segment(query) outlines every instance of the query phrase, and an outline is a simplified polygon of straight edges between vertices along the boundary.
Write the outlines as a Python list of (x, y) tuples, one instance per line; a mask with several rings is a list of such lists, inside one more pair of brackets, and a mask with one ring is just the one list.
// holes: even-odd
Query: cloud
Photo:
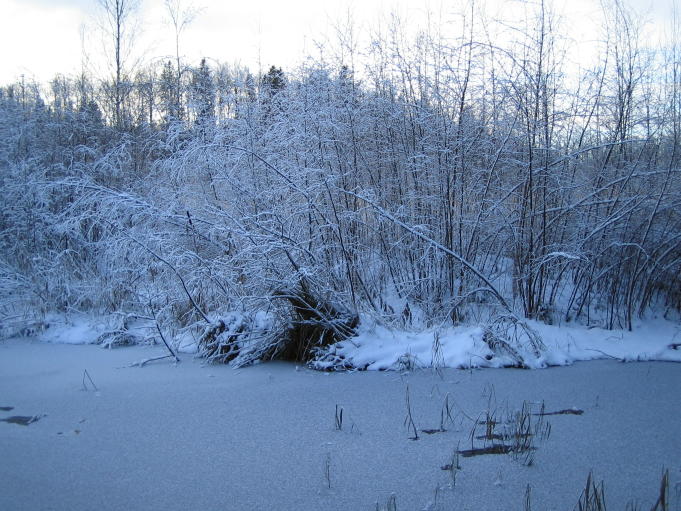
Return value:
[(53, 9), (74, 8), (79, 9), (85, 12), (90, 11), (93, 4), (97, 4), (95, 0), (22, 0), (22, 5), (34, 6), (42, 9), (47, 8)]
[[(6, 0), (0, 20), (0, 47), (4, 48), (3, 55), (3, 64), (0, 68), (0, 83), (6, 83), (17, 78), (22, 74), (32, 76), (41, 81), (48, 80), (58, 72), (67, 73), (75, 71), (80, 63), (81, 48), (79, 33), (79, 27), (84, 18), (83, 12), (73, 4), (83, 3), (78, 0), (48, 2), (47, 0)], [(50, 4), (47, 9), (44, 4)]]

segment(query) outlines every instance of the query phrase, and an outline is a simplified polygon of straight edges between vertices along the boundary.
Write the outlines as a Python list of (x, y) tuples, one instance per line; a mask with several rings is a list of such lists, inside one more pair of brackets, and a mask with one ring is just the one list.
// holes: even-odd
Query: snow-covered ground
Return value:
[[(416, 332), (394, 331), (384, 327), (362, 324), (357, 336), (337, 344), (332, 351), (351, 363), (355, 367), (382, 370), (410, 367), (447, 367), (454, 368), (477, 367), (499, 367), (512, 365), (514, 361), (507, 356), (493, 352), (483, 340), (484, 329), (477, 326), (465, 326)], [(615, 359), (631, 361), (681, 361), (681, 324), (662, 320), (650, 320), (638, 325), (634, 331), (611, 331), (600, 328), (589, 328), (577, 325), (568, 327), (551, 326), (535, 321), (529, 321), (528, 326), (538, 333), (546, 347), (537, 359), (525, 350), (522, 354), (527, 365), (536, 368), (570, 364), (577, 361), (604, 359)]]
[[(394, 370), (435, 367), (464, 368), (501, 367), (513, 365), (515, 361), (503, 352), (494, 353), (483, 339), (484, 329), (479, 326), (465, 326), (427, 329), (420, 331), (393, 330), (366, 319), (361, 322), (356, 336), (337, 344), (327, 351), (327, 356), (314, 364), (319, 368), (325, 368), (335, 359), (342, 358), (352, 367), (370, 370)], [(572, 324), (568, 326), (554, 326), (535, 321), (527, 321), (526, 325), (539, 335), (545, 346), (538, 358), (521, 346), (515, 346), (524, 358), (526, 365), (536, 368), (567, 365), (580, 361), (607, 359), (630, 361), (666, 361), (681, 362), (681, 323), (659, 319), (638, 321), (633, 331), (609, 330)], [(83, 344), (94, 344), (102, 334), (112, 330), (116, 318), (75, 314), (48, 316), (45, 320), (25, 329), (37, 340), (48, 343)], [(130, 333), (141, 343), (148, 338), (160, 343), (155, 325), (148, 322), (138, 322), (130, 327)], [(170, 339), (175, 348), (184, 353), (195, 353), (197, 338), (185, 333)]]
[[(39, 416), (39, 420), (26, 426), (0, 421), (0, 509), (16, 510), (57, 509), (347, 510), (376, 509), (376, 501), (384, 508), (392, 493), (398, 509), (523, 509), (527, 484), (531, 487), (532, 510), (572, 510), (591, 469), (597, 481), (604, 480), (608, 509), (623, 509), (631, 499), (650, 509), (656, 498), (663, 468), (669, 469), (671, 494), (681, 493), (681, 365), (665, 362), (622, 363), (606, 360), (540, 370), (493, 369), (323, 373), (285, 363), (267, 363), (239, 370), (224, 366), (206, 366), (186, 353), (178, 365), (166, 360), (130, 368), (135, 361), (165, 354), (160, 346), (141, 346), (108, 350), (89, 345), (48, 344), (24, 338), (0, 341), (0, 408), (0, 420), (13, 416)], [(577, 408), (584, 413), (546, 416), (552, 428), (549, 438), (538, 442), (531, 467), (505, 454), (461, 458), (454, 488), (451, 471), (444, 470), (456, 449), (469, 449), (474, 420), (487, 410), (508, 417), (526, 401), (536, 409), (543, 400), (547, 412)], [(426, 434), (420, 430), (439, 428), (444, 402), (450, 402), (453, 421), (446, 421), (445, 432)], [(419, 439), (415, 442), (405, 426), (407, 393)], [(618, 357), (626, 353), (613, 347), (627, 344), (627, 339), (614, 339), (612, 345), (596, 348)], [(588, 338), (573, 337), (571, 354), (589, 348)], [(335, 427), (339, 408), (344, 412), (340, 431)]]

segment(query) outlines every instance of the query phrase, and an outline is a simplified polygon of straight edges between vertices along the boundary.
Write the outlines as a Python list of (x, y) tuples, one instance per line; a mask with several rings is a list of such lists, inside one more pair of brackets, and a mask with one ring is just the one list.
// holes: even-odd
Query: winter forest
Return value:
[(604, 22), (593, 61), (570, 64), (571, 44), (549, 2), (528, 2), (514, 26), (502, 26), (482, 16), (474, 1), (459, 9), (447, 24), (433, 22), (410, 35), (397, 16), (375, 31), (367, 47), (358, 47), (351, 26), (338, 30), (336, 41), (289, 70), (273, 65), (263, 73), (208, 59), (186, 63), (181, 56), (181, 34), (189, 15), (169, 2), (177, 43), (176, 58), (134, 64), (125, 60), (134, 5), (130, 0), (101, 0), (111, 51), (109, 75), (56, 76), (48, 85), (23, 80), (0, 87), (0, 153), (3, 202), (0, 220), (2, 311), (4, 332), (50, 313), (76, 311), (117, 316), (119, 335), (137, 320), (152, 320), (169, 340), (193, 334), (205, 356), (243, 364), (270, 357), (310, 361), (328, 345), (351, 336), (362, 320), (405, 330), (473, 324), (485, 326), (488, 343), (523, 364), (522, 346), (538, 357), (543, 341), (525, 320), (557, 325), (573, 323), (629, 331), (637, 319), (653, 314), (676, 320), (681, 310), (681, 31), (672, 19), (668, 37), (661, 42), (645, 39), (641, 20), (620, 1), (603, 3)]
[(607, 510), (625, 510), (681, 511), (681, 406), (681, 12), (676, 9), (654, 31), (630, 0), (600, 0), (593, 41), (579, 40), (556, 0), (506, 0), (498, 18), (483, 0), (445, 2), (416, 22), (393, 12), (369, 26), (356, 26), (350, 13), (293, 65), (275, 62), (248, 64), (185, 57), (185, 46), (202, 11), (184, 0), (159, 0), (173, 44), (173, 55), (154, 56), (136, 46), (142, 0), (96, 0), (103, 50), (83, 47), (82, 69), (44, 82), (22, 76), (0, 88), (0, 509), (327, 510)]

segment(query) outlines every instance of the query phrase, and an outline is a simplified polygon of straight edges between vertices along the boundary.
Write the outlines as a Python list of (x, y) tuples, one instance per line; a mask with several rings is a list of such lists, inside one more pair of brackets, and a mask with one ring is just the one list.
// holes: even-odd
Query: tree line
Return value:
[[(174, 333), (199, 328), (230, 311), (239, 311), (256, 323), (260, 316), (283, 330), (295, 322), (321, 322), (331, 328), (344, 318), (364, 317), (405, 328), (490, 321), (502, 314), (554, 323), (575, 321), (612, 328), (631, 328), (635, 319), (653, 310), (675, 318), (681, 311), (681, 153), (681, 65), (678, 35), (655, 48), (644, 39), (636, 18), (618, 2), (610, 4), (596, 62), (577, 71), (569, 68), (564, 35), (549, 7), (540, 1), (503, 43), (490, 37), (490, 21), (472, 9), (462, 11), (453, 23), (406, 38), (397, 21), (361, 51), (348, 43), (285, 72), (274, 65), (265, 74), (204, 59), (197, 66), (184, 66), (180, 58), (142, 67), (131, 77), (120, 71), (111, 79), (58, 76), (46, 86), (22, 81), (0, 88), (0, 166), (4, 204), (0, 214), (0, 277), (4, 316), (74, 310), (115, 313), (124, 318), (153, 317)], [(300, 316), (305, 307), (322, 313)]]

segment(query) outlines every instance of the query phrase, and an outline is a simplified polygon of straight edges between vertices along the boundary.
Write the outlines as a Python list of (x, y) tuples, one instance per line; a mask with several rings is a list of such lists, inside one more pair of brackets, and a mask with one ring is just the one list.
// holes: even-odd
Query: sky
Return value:
[[(194, 20), (183, 33), (180, 42), (180, 52), (188, 63), (198, 63), (202, 57), (230, 63), (240, 62), (255, 70), (265, 70), (274, 65), (290, 68), (300, 63), (305, 55), (318, 55), (319, 43), (334, 39), (334, 30), (341, 20), (352, 18), (360, 38), (367, 35), (380, 19), (395, 11), (413, 28), (417, 26), (427, 10), (440, 10), (446, 15), (460, 6), (465, 0), (239, 0), (182, 0), (184, 5), (193, 7), (199, 11)], [(86, 63), (95, 74), (102, 69), (103, 44), (96, 17), (102, 12), (97, 0), (0, 0), (0, 47), (3, 51), (0, 67), (0, 84), (11, 82), (23, 75), (45, 83), (58, 73), (70, 75), (78, 74)], [(146, 62), (174, 55), (174, 31), (169, 23), (163, 0), (142, 0), (137, 18), (139, 22), (135, 44), (136, 58)], [(598, 17), (599, 0), (548, 0), (564, 15), (570, 34), (586, 43), (600, 36), (592, 21)], [(649, 28), (653, 34), (661, 33), (677, 0), (623, 0), (650, 21)], [(493, 13), (510, 13), (519, 0), (477, 0)]]

